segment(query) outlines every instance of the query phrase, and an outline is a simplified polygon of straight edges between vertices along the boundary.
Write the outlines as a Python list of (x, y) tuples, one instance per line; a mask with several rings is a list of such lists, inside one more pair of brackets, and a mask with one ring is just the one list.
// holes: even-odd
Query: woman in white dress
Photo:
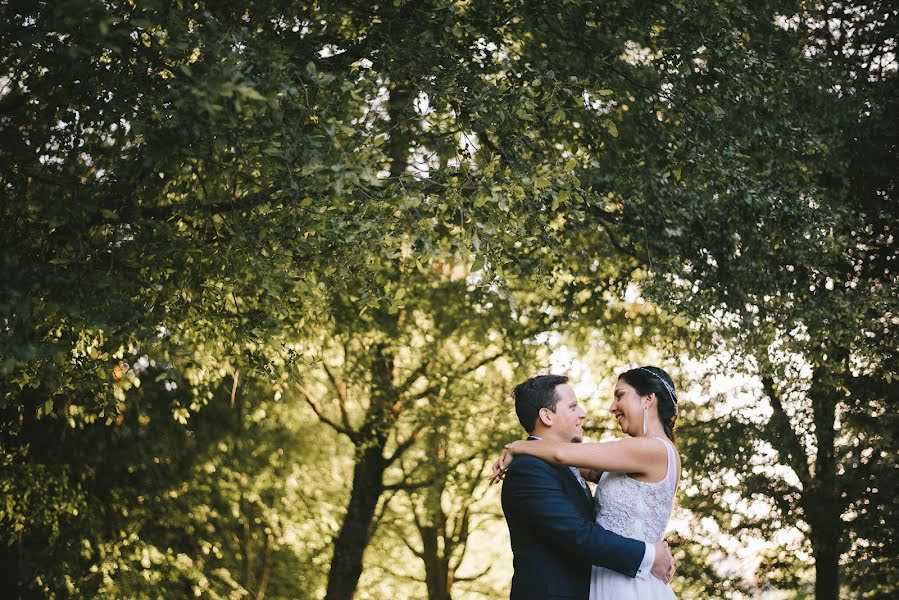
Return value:
[[(674, 424), (677, 413), (677, 398), (671, 378), (665, 371), (656, 367), (640, 367), (621, 374), (614, 389), (614, 400), (609, 408), (627, 438), (613, 441), (596, 443), (567, 443), (536, 440), (514, 442), (506, 446), (506, 452), (494, 466), (494, 477), (500, 478), (516, 454), (529, 454), (554, 464), (580, 467), (586, 478), (598, 483), (594, 496), (598, 524), (620, 535), (652, 544), (661, 541), (671, 512), (680, 469), (680, 460), (674, 444)], [(634, 579), (602, 567), (593, 566), (590, 590), (590, 600), (625, 600), (629, 599), (668, 600), (676, 598), (668, 585), (656, 578)]]

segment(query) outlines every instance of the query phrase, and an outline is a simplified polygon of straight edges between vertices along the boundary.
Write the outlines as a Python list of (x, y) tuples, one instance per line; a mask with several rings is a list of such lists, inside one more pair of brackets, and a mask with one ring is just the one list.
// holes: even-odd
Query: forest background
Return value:
[(499, 598), (508, 593), (512, 559), (496, 493), (483, 476), (502, 444), (521, 435), (509, 398), (514, 383), (550, 368), (572, 376), (590, 415), (592, 439), (616, 436), (606, 410), (616, 372), (643, 362), (668, 368), (681, 391), (678, 440), (685, 468), (669, 539), (679, 564), (673, 587), (680, 598), (889, 598), (897, 588), (897, 272), (897, 9), (891, 2), (621, 1), (217, 2), (77, 0), (42, 2), (0, 2), (0, 327), (0, 596), (7, 598)]

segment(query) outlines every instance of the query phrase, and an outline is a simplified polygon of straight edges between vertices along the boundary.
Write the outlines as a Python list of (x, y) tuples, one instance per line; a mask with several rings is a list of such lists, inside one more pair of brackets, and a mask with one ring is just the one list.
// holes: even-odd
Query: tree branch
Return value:
[(324, 360), (322, 360), (323, 367), (333, 387), (338, 400), (338, 405), (341, 416), (341, 422), (345, 428), (352, 429), (347, 410), (347, 387), (345, 382), (339, 382), (330, 368)]
[[(884, 378), (870, 375), (862, 375), (854, 377), (845, 377), (844, 380), (851, 394), (855, 401), (871, 401), (877, 399), (885, 399), (896, 400), (896, 387), (894, 383), (887, 383)], [(891, 402), (890, 405), (895, 405), (895, 402)]]
[[(475, 491), (481, 483), (482, 477), (487, 466), (488, 462), (488, 456), (489, 450), (485, 449), (477, 456), (482, 458), (481, 466), (477, 469), (477, 475), (471, 478), (471, 480), (467, 490), (467, 497), (474, 498)], [(475, 459), (471, 459), (467, 462), (470, 462)]]
[(809, 471), (808, 458), (797, 435), (790, 422), (789, 417), (786, 413), (771, 376), (763, 376), (762, 381), (765, 392), (769, 398), (773, 411), (768, 429), (773, 433), (768, 440), (777, 450), (781, 457), (781, 461), (792, 468), (807, 491), (811, 482), (811, 477)]
[(403, 394), (408, 391), (415, 382), (426, 373), (431, 364), (431, 359), (426, 359), (414, 370), (409, 375), (402, 384), (397, 387), (399, 394)]
[(337, 432), (350, 438), (355, 444), (359, 444), (359, 432), (355, 430), (344, 427), (326, 416), (316, 402), (312, 398), (308, 391), (298, 382), (294, 383), (321, 422), (329, 426)]
[(418, 558), (423, 561), (426, 561), (424, 551), (419, 549), (415, 548), (411, 541), (411, 536), (406, 535), (400, 536), (405, 546)]
[(407, 439), (397, 445), (397, 446), (393, 453), (387, 458), (385, 460), (386, 465), (390, 466), (412, 446), (419, 437), (425, 426), (425, 423), (420, 423), (410, 434)]
[[(464, 366), (448, 375), (448, 380), (456, 379), (462, 377), (495, 360), (504, 355), (504, 351), (500, 350), (493, 354), (470, 366)], [(430, 395), (442, 386), (442, 381), (433, 384), (411, 398), (414, 400), (422, 399)]]
[(391, 490), (391, 493), (386, 496), (380, 506), (379, 509), (373, 517), (369, 529), (369, 538), (371, 539), (375, 534), (382, 521), (390, 502), (396, 494), (396, 490)]
[(421, 481), (411, 482), (404, 479), (396, 483), (384, 485), (382, 489), (393, 491), (414, 491), (433, 484), (435, 477), (433, 476)]
[(621, 243), (613, 232), (611, 226), (614, 221), (612, 218), (612, 214), (598, 207), (592, 206), (587, 206), (586, 212), (598, 218), (598, 222), (599, 226), (606, 235), (612, 246), (621, 253), (636, 260), (641, 264), (648, 264), (649, 257), (641, 254), (636, 250), (626, 247)]
[[(486, 567), (481, 571), (477, 574), (465, 577), (455, 577), (453, 582), (472, 582), (482, 577), (488, 573), (491, 569), (493, 565), (488, 563)], [(461, 558), (459, 562), (461, 563)]]

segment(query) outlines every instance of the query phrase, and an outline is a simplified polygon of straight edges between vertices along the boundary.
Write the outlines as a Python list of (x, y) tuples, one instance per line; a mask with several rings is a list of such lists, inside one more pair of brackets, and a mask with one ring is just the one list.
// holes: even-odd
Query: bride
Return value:
[[(596, 522), (603, 527), (620, 535), (652, 544), (661, 541), (671, 512), (680, 469), (680, 459), (674, 444), (674, 423), (677, 413), (677, 398), (671, 378), (664, 370), (656, 367), (639, 367), (622, 373), (617, 381), (610, 410), (627, 438), (602, 443), (573, 443), (536, 440), (514, 442), (506, 446), (506, 451), (494, 465), (492, 480), (502, 479), (513, 457), (520, 454), (531, 455), (553, 464), (580, 467), (586, 478), (597, 483), (594, 499), (596, 506)], [(593, 566), (589, 598), (593, 600), (630, 599), (672, 599), (675, 595), (664, 582), (654, 577), (634, 579), (603, 567)]]

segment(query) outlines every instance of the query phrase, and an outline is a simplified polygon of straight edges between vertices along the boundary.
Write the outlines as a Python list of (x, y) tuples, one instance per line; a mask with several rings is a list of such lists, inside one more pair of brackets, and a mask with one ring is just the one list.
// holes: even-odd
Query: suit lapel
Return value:
[(586, 491), (580, 484), (576, 477), (566, 465), (561, 468), (567, 476), (569, 483), (570, 493), (577, 495), (591, 514), (593, 514), (593, 500), (589, 493), (589, 487)]
[[(581, 485), (575, 476), (567, 466), (557, 467), (563, 471), (569, 483), (569, 493), (578, 496), (584, 504), (591, 516), (594, 512), (594, 504), (593, 499), (590, 495), (589, 491), (589, 487), (585, 490)], [(527, 440), (539, 440), (540, 438), (528, 436)]]

